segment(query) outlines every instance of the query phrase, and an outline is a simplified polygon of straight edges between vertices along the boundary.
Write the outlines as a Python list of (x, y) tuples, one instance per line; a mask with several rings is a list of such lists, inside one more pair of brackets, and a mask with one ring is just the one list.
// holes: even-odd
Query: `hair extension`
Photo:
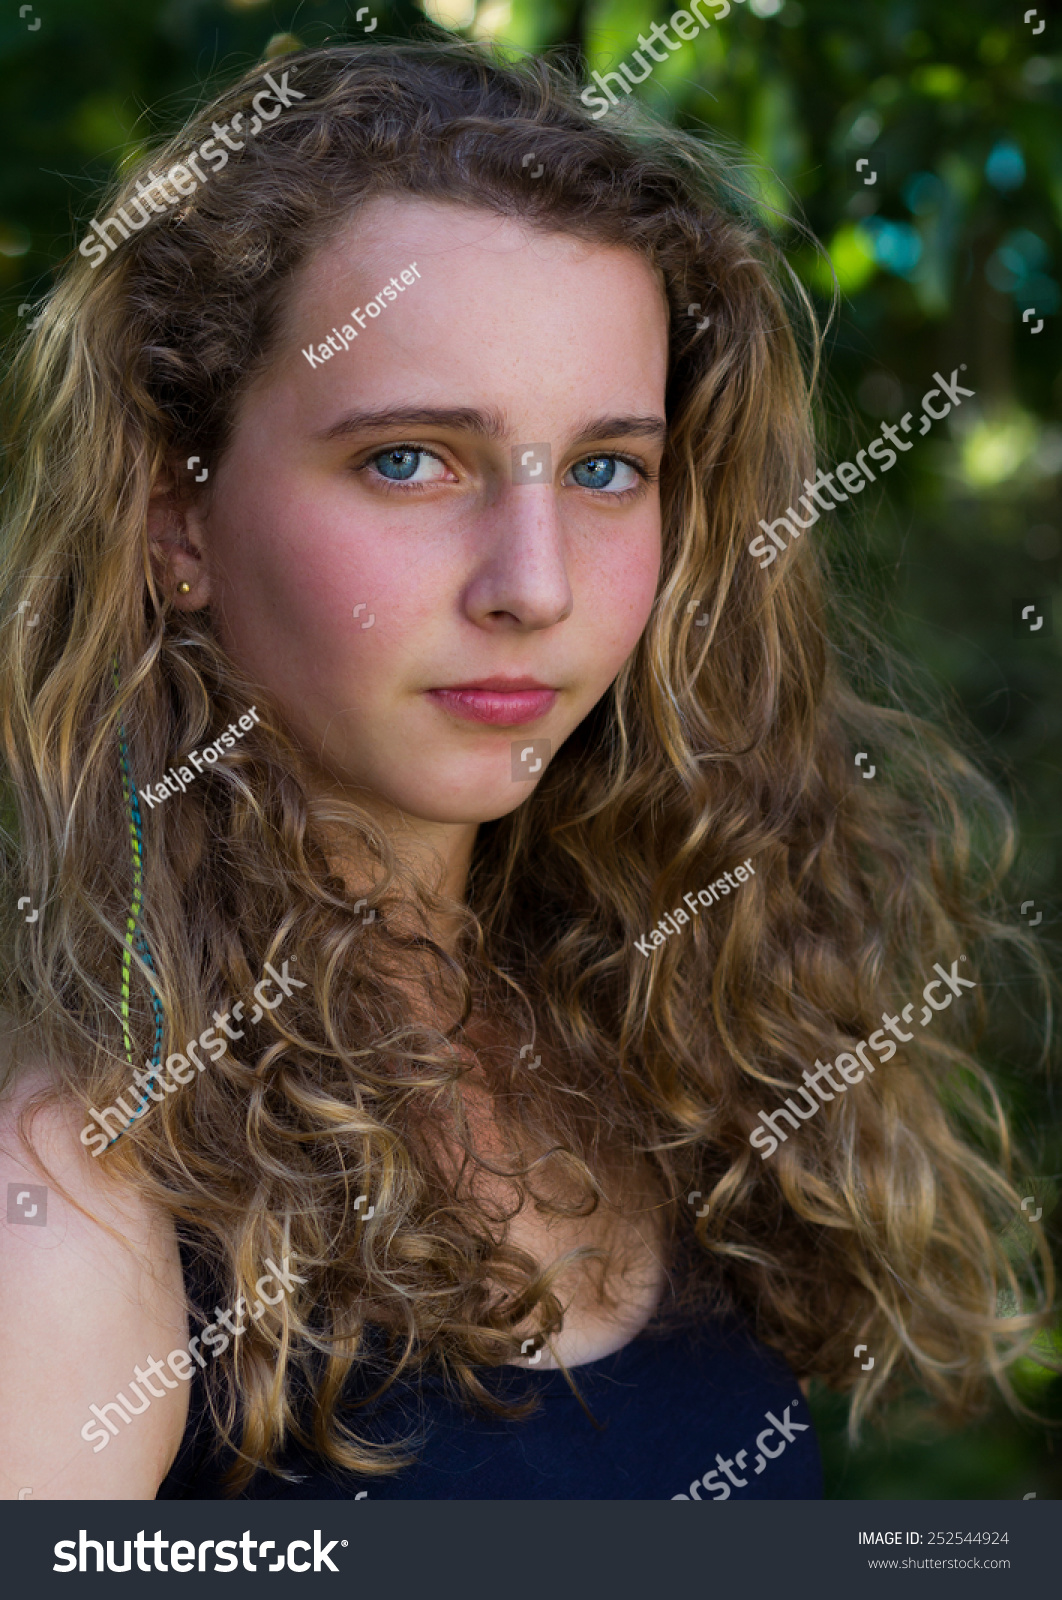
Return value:
[[(121, 981), (123, 1041), (128, 1063), (132, 1066), (133, 1050), (129, 1029), (130, 1014), (129, 1007), (131, 953), (134, 939), (149, 969), (154, 966), (147, 943), (139, 927), (142, 890), (143, 837), (136, 789), (129, 763), (124, 726), (119, 722), (118, 735), (124, 799), (128, 812), (133, 875), (133, 896), (127, 919)], [(153, 1081), (161, 1061), (163, 1033), (163, 1014), (156, 990), (152, 987), (152, 1001), (156, 1023), (150, 1065), (154, 1070), (148, 1081)], [(145, 1110), (150, 1102), (146, 1089), (143, 1100), (134, 1113), (131, 1122)], [(119, 690), (119, 664), (117, 654), (113, 661), (115, 691)]]

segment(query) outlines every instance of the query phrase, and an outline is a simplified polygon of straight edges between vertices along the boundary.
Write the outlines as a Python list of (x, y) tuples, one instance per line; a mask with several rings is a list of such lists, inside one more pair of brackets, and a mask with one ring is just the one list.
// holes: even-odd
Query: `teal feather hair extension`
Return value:
[[(143, 836), (140, 812), (128, 756), (124, 725), (119, 721), (118, 733), (123, 792), (129, 819), (130, 836), (133, 870), (133, 894), (127, 917), (125, 941), (122, 964), (121, 1007), (124, 1047), (128, 1063), (133, 1064), (133, 1045), (129, 1029), (130, 1017), (130, 983), (133, 948), (137, 949), (150, 969), (155, 970), (147, 940), (139, 929), (143, 882)], [(150, 1065), (155, 1069), (148, 1081), (148, 1086), (154, 1079), (160, 1064), (164, 1025), (164, 1016), (157, 992), (152, 985), (152, 1002), (155, 1020), (155, 1034)], [(147, 1092), (130, 1120), (129, 1127), (147, 1108), (149, 1102)], [(113, 679), (116, 693), (119, 687), (119, 665), (117, 654), (113, 662)]]

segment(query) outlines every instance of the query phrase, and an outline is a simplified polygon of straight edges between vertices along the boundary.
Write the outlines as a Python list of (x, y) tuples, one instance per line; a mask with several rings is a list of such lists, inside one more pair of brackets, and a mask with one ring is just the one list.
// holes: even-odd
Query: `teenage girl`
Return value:
[[(1024, 1276), (1001, 1234), (1021, 1209), (1006, 1169), (1007, 1125), (968, 1041), (1004, 929), (997, 895), (1010, 821), (994, 790), (937, 730), (856, 695), (830, 642), (820, 526), (763, 571), (747, 545), (816, 472), (810, 394), (817, 350), (808, 307), (729, 167), (706, 140), (660, 128), (630, 106), (594, 121), (562, 70), (453, 43), (309, 50), (272, 64), (269, 120), (257, 68), (124, 177), (99, 211), (114, 249), (73, 254), (13, 372), (1, 614), (0, 730), (6, 782), (4, 1176), (18, 1203), (0, 1237), (0, 1479), (7, 1498), (276, 1497), (809, 1498), (822, 1490), (806, 1387), (813, 1376), (851, 1396), (853, 1422), (913, 1380), (960, 1419), (1029, 1344), (1052, 1293), (1048, 1259)], [(971, 985), (844, 1091), (809, 1095), (811, 1069), (853, 1053), (944, 966)], [(223, 168), (188, 165), (218, 124), (243, 134)], [(241, 731), (201, 773), (187, 759), (230, 726)], [(852, 765), (857, 748), (873, 750), (875, 783)], [(1007, 1289), (1025, 1314), (996, 1316)]]

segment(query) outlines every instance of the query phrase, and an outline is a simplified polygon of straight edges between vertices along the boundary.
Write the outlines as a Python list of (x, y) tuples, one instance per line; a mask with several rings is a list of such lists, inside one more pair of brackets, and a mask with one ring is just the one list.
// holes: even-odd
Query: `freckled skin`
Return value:
[[(574, 482), (570, 469), (588, 456), (622, 452), (657, 472), (662, 446), (649, 435), (581, 438), (586, 422), (605, 416), (664, 417), (668, 315), (657, 275), (636, 253), (531, 230), (477, 208), (386, 197), (371, 204), (296, 274), (272, 363), (240, 400), (232, 442), (214, 472), (208, 509), (191, 515), (172, 573), (193, 587), (175, 602), (190, 609), (209, 603), (226, 649), (276, 700), (326, 788), (342, 787), (374, 814), (433, 845), (448, 864), (451, 891), (460, 887), (478, 823), (505, 815), (533, 793), (534, 783), (512, 781), (510, 745), (517, 739), (549, 739), (554, 753), (606, 691), (646, 628), (659, 577), (661, 540), (658, 488), (620, 464), (611, 495)], [(550, 712), (515, 728), (458, 721), (425, 695), (426, 689), (498, 675), (529, 675), (561, 691)], [(318, 436), (351, 409), (411, 406), (474, 408), (499, 414), (503, 434), (492, 441), (451, 425), (405, 425), (323, 442)], [(314, 368), (302, 357), (414, 260), (420, 274), (346, 350)], [(547, 442), (552, 449), (553, 484), (511, 484), (512, 445)], [(371, 464), (372, 455), (406, 444), (439, 453), (419, 460), (415, 488), (389, 483)], [(638, 498), (616, 499), (615, 485), (642, 485)]]

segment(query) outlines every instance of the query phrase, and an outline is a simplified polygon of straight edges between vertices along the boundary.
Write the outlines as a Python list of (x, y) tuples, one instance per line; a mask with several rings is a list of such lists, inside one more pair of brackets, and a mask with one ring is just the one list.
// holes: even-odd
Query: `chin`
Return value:
[(446, 805), (440, 805), (438, 796), (409, 797), (399, 808), (407, 815), (437, 824), (472, 825), (490, 822), (510, 814), (534, 792), (534, 785), (529, 783), (512, 783), (512, 793), (485, 796), (482, 790), (463, 798), (454, 796)]

